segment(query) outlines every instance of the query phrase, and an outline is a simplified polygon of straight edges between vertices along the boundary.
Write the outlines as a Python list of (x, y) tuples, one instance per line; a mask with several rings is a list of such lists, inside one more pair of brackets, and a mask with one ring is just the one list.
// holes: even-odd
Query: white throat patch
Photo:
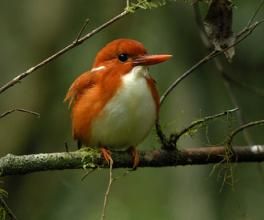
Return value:
[(99, 145), (115, 149), (125, 148), (131, 146), (135, 146), (141, 142), (148, 134), (155, 122), (156, 118), (156, 106), (152, 94), (145, 77), (148, 77), (148, 68), (141, 66), (135, 67), (128, 73), (122, 77), (122, 84), (114, 96), (99, 114), (97, 119), (92, 123), (90, 137), (90, 145), (97, 146)]

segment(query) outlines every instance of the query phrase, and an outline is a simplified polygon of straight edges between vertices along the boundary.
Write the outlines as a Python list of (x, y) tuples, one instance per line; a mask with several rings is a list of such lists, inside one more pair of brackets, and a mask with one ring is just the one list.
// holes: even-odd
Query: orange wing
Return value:
[(115, 72), (108, 69), (105, 75), (106, 71), (88, 72), (81, 75), (74, 81), (65, 97), (65, 101), (69, 101), (69, 106), (71, 107), (72, 129), (73, 138), (81, 142), (87, 146), (89, 146), (90, 142), (90, 133), (92, 121), (96, 118), (103, 108), (108, 101), (115, 93), (117, 89), (121, 85), (121, 80), (120, 75)]
[(84, 72), (86, 73), (81, 74), (72, 84), (68, 91), (64, 100), (64, 102), (68, 101), (69, 103), (69, 107), (71, 107), (74, 103), (80, 96), (84, 90), (84, 89), (88, 89), (93, 87), (94, 86), (96, 82), (95, 77), (95, 75), (89, 72)]
[[(81, 131), (83, 127), (85, 121), (83, 120), (79, 120), (78, 122), (79, 117), (76, 117), (76, 114), (74, 114), (74, 111), (76, 111), (76, 104), (77, 102), (81, 97), (84, 93), (84, 92), (88, 90), (96, 85), (96, 75), (88, 71), (80, 75), (72, 84), (67, 93), (65, 97), (64, 102), (69, 102), (69, 108), (72, 108), (72, 132), (74, 139), (78, 139), (78, 146), (79, 148), (79, 143), (81, 143), (81, 141), (78, 137), (79, 130)], [(80, 128), (80, 129), (77, 128), (81, 127)]]

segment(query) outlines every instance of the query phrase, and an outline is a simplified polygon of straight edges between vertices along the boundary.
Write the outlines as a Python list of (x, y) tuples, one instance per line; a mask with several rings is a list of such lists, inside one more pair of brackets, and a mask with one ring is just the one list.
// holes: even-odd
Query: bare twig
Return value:
[(11, 87), (15, 85), (20, 82), (20, 81), (48, 63), (54, 60), (71, 49), (76, 47), (81, 44), (86, 40), (107, 27), (121, 18), (125, 16), (130, 13), (130, 12), (126, 10), (110, 19), (84, 36), (78, 39), (78, 35), (77, 37), (77, 41), (75, 40), (70, 44), (54, 54), (45, 59), (36, 65), (21, 73), (5, 84), (0, 88), (0, 94), (2, 93)]
[[(231, 81), (227, 79), (228, 74), (225, 73), (224, 68), (222, 63), (219, 59), (215, 59), (215, 64), (217, 69), (221, 75), (222, 79), (223, 79), (224, 85), (226, 89), (230, 99), (234, 106), (238, 107), (240, 106), (238, 100), (235, 95), (233, 91)], [(247, 130), (243, 130), (243, 135), (248, 145), (253, 144), (253, 141), (250, 134)], [(241, 110), (236, 113), (239, 124), (241, 125), (245, 123), (244, 120), (244, 116), (242, 108)]]
[[(224, 186), (224, 183), (229, 182), (232, 186), (234, 181), (233, 176), (233, 168), (230, 162), (231, 158), (233, 157), (235, 152), (233, 151), (231, 146), (231, 142), (226, 145), (223, 161), (219, 163), (223, 165), (224, 175), (222, 187)], [(238, 101), (233, 91), (231, 83), (235, 83), (224, 70), (224, 66), (221, 61), (217, 56), (214, 61), (216, 68), (221, 75), (228, 94), (230, 98), (233, 105), (239, 107)], [(211, 44), (208, 38), (204, 27), (203, 20), (200, 14), (199, 6), (199, 2), (194, 3), (194, 13), (196, 22), (199, 29), (201, 38), (206, 48), (210, 50)], [(262, 1), (259, 6), (250, 19), (247, 25), (241, 31), (236, 34), (237, 43), (246, 38), (254, 30), (257, 25), (263, 22), (263, 20), (253, 23), (253, 21), (261, 7), (264, 1)], [(249, 132), (245, 129), (243, 129), (243, 136), (246, 141), (248, 145), (253, 144), (253, 141)], [(236, 113), (240, 125), (244, 124), (244, 119), (242, 109)], [(241, 86), (241, 84), (237, 82), (236, 84)], [(248, 86), (247, 87), (249, 90)]]
[(238, 44), (245, 39), (254, 31), (256, 27), (264, 22), (264, 19), (254, 23), (240, 31), (236, 36), (237, 36), (237, 39), (234, 44), (231, 45), (220, 51), (218, 51), (214, 50), (207, 55), (190, 68), (185, 72), (171, 84), (161, 97), (160, 100), (160, 104), (162, 105), (164, 101), (167, 97), (179, 83), (192, 73), (192, 72), (198, 68), (203, 64), (218, 56), (226, 51), (232, 47), (233, 47)]
[(104, 220), (105, 218), (105, 216), (107, 204), (109, 200), (109, 195), (111, 188), (114, 178), (112, 176), (113, 165), (113, 161), (111, 159), (109, 165), (110, 165), (109, 170), (109, 180), (106, 192), (105, 193), (103, 207), (101, 215), (101, 220)]
[(22, 112), (30, 114), (35, 116), (40, 117), (40, 114), (36, 112), (29, 110), (21, 108), (17, 108), (15, 109), (9, 110), (5, 112), (0, 115), (0, 119), (5, 117), (10, 114), (17, 111), (20, 112)]
[[(215, 50), (213, 51), (199, 61), (189, 69), (185, 72), (170, 85), (163, 94), (160, 99), (160, 104), (161, 106), (167, 97), (180, 82), (188, 76), (195, 70), (201, 66), (203, 64), (207, 62), (211, 59), (220, 52)], [(159, 120), (159, 118), (158, 117), (155, 124), (156, 132), (162, 144), (162, 147), (165, 149), (169, 150), (175, 148), (176, 148), (176, 146), (168, 145), (169, 141), (166, 136), (163, 132), (160, 125)]]
[(0, 206), (2, 206), (6, 213), (9, 217), (9, 219), (13, 220), (17, 220), (17, 219), (15, 215), (12, 211), (8, 206), (4, 199), (0, 196)]
[(167, 97), (178, 84), (188, 76), (195, 70), (203, 64), (207, 62), (213, 58), (217, 55), (221, 53), (219, 52), (214, 50), (199, 61), (190, 68), (185, 72), (170, 85), (163, 94), (160, 99), (160, 104), (161, 106)]
[(231, 132), (227, 139), (227, 141), (226, 141), (228, 146), (231, 146), (231, 144), (233, 140), (233, 139), (237, 134), (245, 129), (256, 126), (264, 125), (264, 120), (260, 120), (256, 121), (250, 122), (239, 127)]
[(236, 39), (235, 45), (239, 43), (243, 40), (255, 30), (255, 28), (264, 22), (264, 19), (257, 21), (253, 23), (248, 27), (247, 26), (239, 32), (236, 35), (237, 41)]
[[(234, 106), (240, 107), (239, 106), (238, 101), (235, 96), (233, 92), (232, 87), (230, 84), (232, 82), (228, 76), (229, 75), (225, 73), (223, 65), (219, 58), (215, 58), (214, 60), (216, 67), (224, 81), (224, 85)], [(194, 3), (194, 10), (195, 18), (197, 25), (199, 28), (201, 38), (206, 48), (210, 50), (211, 46), (211, 44), (207, 36), (202, 19), (199, 8), (199, 2)], [(252, 23), (254, 19), (262, 5), (262, 2), (249, 21), (247, 26), (237, 33), (236, 36), (237, 41), (234, 43), (237, 44), (242, 40), (246, 38), (257, 26), (263, 22), (263, 20)], [(251, 139), (250, 135), (247, 130), (243, 130), (243, 134), (245, 139), (249, 145), (253, 143)], [(242, 111), (241, 110), (237, 112), (237, 116), (240, 124), (244, 124), (244, 119)]]
[(252, 16), (248, 22), (247, 27), (249, 27), (253, 22), (259, 12), (263, 6), (264, 4), (264, 0), (261, 0), (258, 6), (254, 12)]
[[(171, 138), (175, 144), (176, 146), (176, 143), (180, 137), (189, 132), (193, 129), (203, 125), (204, 123), (208, 121), (213, 120), (220, 117), (231, 114), (236, 111), (240, 109), (236, 108), (233, 108), (235, 109), (228, 110), (224, 112), (219, 113), (211, 116), (208, 116), (193, 122), (187, 127), (183, 129), (178, 133), (177, 134), (173, 134), (172, 133)], [(171, 140), (170, 143), (172, 142)]]
[(85, 22), (83, 26), (79, 32), (74, 42), (77, 43), (84, 31), (88, 24), (90, 20), (88, 17), (85, 21)]
[[(235, 149), (233, 148), (232, 143), (233, 140), (236, 135), (237, 134), (242, 131), (243, 131), (248, 128), (255, 126), (264, 125), (264, 120), (260, 120), (258, 121), (250, 122), (239, 127), (231, 132), (226, 141), (225, 151), (224, 156), (224, 160), (223, 158), (222, 162), (225, 162), (225, 168), (223, 184), (228, 181), (232, 186), (234, 182), (233, 173), (233, 168), (231, 164), (230, 163), (237, 158), (237, 153)], [(263, 152), (264, 154), (264, 149), (258, 147), (258, 145), (255, 146), (255, 147), (251, 149), (253, 153), (254, 152), (256, 154)]]
[(126, 10), (128, 10), (130, 6), (130, 0), (126, 0)]

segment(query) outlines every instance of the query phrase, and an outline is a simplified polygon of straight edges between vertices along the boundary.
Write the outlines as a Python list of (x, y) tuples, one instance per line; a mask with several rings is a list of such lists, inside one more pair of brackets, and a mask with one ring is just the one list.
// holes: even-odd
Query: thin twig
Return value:
[[(236, 34), (236, 36), (237, 40), (236, 40), (235, 44), (237, 44), (241, 42), (243, 40), (255, 30), (255, 28), (264, 22), (264, 19), (257, 21), (252, 24), (248, 27), (246, 27)], [(233, 44), (232, 46), (234, 46)]]
[(264, 120), (260, 120), (251, 122), (248, 123), (243, 125), (232, 131), (228, 137), (226, 142), (228, 146), (231, 146), (231, 144), (234, 138), (237, 134), (245, 129), (256, 126), (264, 125)]
[[(233, 92), (232, 87), (230, 84), (231, 80), (228, 80), (228, 74), (225, 73), (224, 68), (222, 63), (218, 57), (214, 58), (214, 62), (218, 71), (219, 71), (224, 82), (224, 85), (234, 106), (239, 107), (239, 105), (238, 101)], [(195, 20), (199, 29), (201, 38), (206, 48), (210, 50), (211, 46), (210, 42), (205, 31), (201, 15), (200, 14), (199, 6), (199, 2), (194, 3), (194, 8)], [(257, 10), (251, 18), (246, 27), (236, 34), (236, 39), (238, 40), (234, 43), (236, 44), (247, 37), (255, 29), (257, 25), (262, 24), (263, 20), (256, 22), (253, 25), (252, 23), (256, 14), (257, 14), (258, 10), (257, 8)], [(247, 130), (244, 130), (243, 132), (245, 140), (247, 141), (248, 145), (253, 143), (251, 139), (250, 135)], [(244, 124), (244, 119), (243, 115), (242, 110), (238, 111), (237, 112), (237, 116), (240, 124)]]
[(104, 220), (105, 218), (105, 216), (107, 204), (109, 200), (109, 195), (113, 181), (114, 180), (112, 176), (113, 165), (113, 161), (111, 159), (109, 162), (110, 165), (109, 170), (109, 180), (106, 192), (105, 191), (104, 202), (103, 207), (101, 215), (101, 220)]
[(264, 3), (264, 0), (261, 0), (258, 6), (254, 12), (252, 16), (249, 20), (247, 26), (248, 27), (252, 24), (257, 15), (262, 7), (263, 7)]
[(12, 211), (8, 206), (4, 199), (0, 196), (0, 204), (3, 208), (8, 216), (9, 216), (10, 220), (17, 220), (16, 216), (15, 215)]
[[(236, 36), (237, 40), (238, 43), (243, 40), (254, 31), (256, 27), (264, 22), (264, 19), (252, 23), (258, 12), (262, 6), (263, 4), (263, 2), (261, 2), (259, 6), (249, 21), (247, 26), (239, 32), (238, 32)], [(228, 91), (229, 89), (229, 94), (232, 101), (235, 105), (236, 106), (238, 106), (238, 102), (235, 96), (232, 91), (232, 88), (228, 80), (226, 80), (226, 75), (224, 71), (223, 70), (221, 62), (219, 60), (215, 60), (216, 64), (218, 67), (218, 68), (222, 74), (222, 76), (225, 81), (225, 85), (227, 89)], [(253, 142), (251, 137), (249, 133), (246, 129), (243, 129), (243, 134), (245, 139), (248, 144), (252, 144)], [(244, 123), (244, 118), (241, 110), (236, 114), (238, 115), (239, 123), (242, 124)]]
[(219, 51), (214, 50), (199, 61), (185, 72), (170, 85), (163, 94), (160, 99), (160, 104), (161, 106), (167, 97), (178, 84), (188, 76), (195, 70), (203, 64), (207, 62), (214, 57), (215, 57), (216, 54), (219, 54)]
[[(183, 129), (178, 133), (173, 135), (171, 135), (171, 138), (175, 144), (176, 146), (176, 142), (180, 139), (179, 138), (193, 129), (198, 127), (208, 121), (213, 120), (220, 117), (231, 114), (236, 111), (240, 109), (236, 108), (233, 108), (235, 109), (228, 110), (224, 112), (219, 113), (214, 115), (205, 117), (201, 119), (197, 120), (193, 122), (187, 127)], [(172, 142), (171, 140), (170, 142)]]
[(219, 53), (218, 51), (214, 50), (195, 64), (189, 69), (185, 72), (172, 83), (166, 90), (163, 94), (160, 99), (160, 104), (161, 106), (167, 97), (178, 84), (188, 76), (195, 70), (203, 64), (207, 62), (214, 57), (215, 54)]
[(230, 45), (224, 49), (220, 51), (214, 50), (207, 55), (199, 61), (189, 69), (185, 72), (178, 78), (173, 82), (160, 98), (160, 105), (162, 105), (164, 101), (167, 97), (179, 83), (192, 73), (195, 70), (203, 64), (218, 56), (226, 51), (232, 47), (233, 47), (238, 44), (245, 39), (254, 31), (256, 27), (264, 22), (264, 18), (263, 20), (258, 21), (249, 26), (250, 27), (245, 28), (237, 34), (237, 39), (234, 44)]
[(85, 21), (85, 22), (78, 34), (74, 42), (77, 43), (81, 36), (88, 24), (90, 20), (88, 17)]
[(77, 41), (75, 40), (70, 44), (42, 61), (36, 65), (21, 73), (5, 84), (0, 88), (0, 94), (18, 83), (23, 79), (34, 72), (41, 67), (54, 60), (71, 49), (76, 47), (81, 44), (86, 40), (107, 27), (121, 18), (125, 16), (130, 13), (130, 12), (126, 10), (110, 19), (84, 36), (78, 39)]
[[(233, 105), (239, 107), (239, 103), (233, 91), (231, 83), (235, 84), (230, 78), (228, 74), (224, 70), (224, 66), (221, 61), (217, 56), (214, 61), (216, 68), (221, 75), (228, 94), (230, 98)], [(223, 161), (219, 164), (222, 164), (224, 170), (224, 175), (222, 187), (223, 187), (225, 182), (229, 179), (232, 185), (233, 183), (233, 169), (230, 163), (231, 158), (234, 156), (234, 152), (229, 142), (225, 148), (225, 152)], [(194, 10), (195, 20), (199, 29), (201, 38), (206, 48), (210, 50), (211, 44), (208, 38), (204, 27), (203, 20), (200, 14), (199, 2), (194, 3)], [(263, 20), (254, 24), (252, 24), (253, 21), (261, 7), (262, 7), (263, 1), (262, 1), (259, 6), (250, 19), (246, 27), (236, 34), (236, 38), (238, 43), (242, 40), (246, 38), (255, 28), (257, 23), (257, 25), (263, 22)], [(243, 136), (248, 145), (253, 144), (253, 141), (249, 132), (245, 129), (243, 129)], [(242, 109), (236, 113), (240, 125), (244, 124), (244, 119)]]
[[(228, 74), (225, 73), (224, 68), (222, 62), (218, 59), (216, 58), (214, 61), (217, 69), (219, 73), (220, 73), (224, 83), (224, 85), (226, 89), (230, 99), (233, 105), (239, 108), (240, 106), (238, 100), (233, 91), (233, 87), (232, 86), (231, 81), (228, 80), (227, 77)], [(251, 136), (248, 130), (243, 130), (243, 134), (244, 138), (248, 145), (253, 144), (253, 141)], [(240, 125), (244, 124), (245, 122), (243, 111), (244, 110), (240, 109), (241, 110), (236, 113), (238, 121)]]
[(5, 112), (0, 115), (0, 119), (5, 117), (10, 114), (17, 111), (20, 112), (28, 113), (29, 114), (34, 115), (39, 118), (40, 116), (40, 114), (36, 112), (29, 110), (21, 108), (17, 108), (15, 109), (9, 110)]
[(128, 10), (130, 6), (130, 0), (126, 0), (126, 10)]

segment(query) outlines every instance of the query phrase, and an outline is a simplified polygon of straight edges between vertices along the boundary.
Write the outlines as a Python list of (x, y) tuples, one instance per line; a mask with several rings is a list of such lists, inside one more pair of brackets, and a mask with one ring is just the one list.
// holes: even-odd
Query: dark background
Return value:
[[(69, 111), (63, 101), (66, 91), (73, 80), (81, 73), (90, 68), (97, 51), (109, 41), (121, 37), (132, 38), (143, 42), (150, 53), (170, 53), (174, 56), (170, 61), (151, 68), (151, 73), (156, 80), (161, 94), (182, 73), (208, 53), (201, 40), (194, 17), (191, 3), (182, 1), (169, 1), (166, 6), (151, 10), (139, 10), (135, 13), (123, 18), (76, 48), (37, 71), (17, 85), (0, 95), (0, 113), (18, 107), (39, 112), (42, 116), (38, 119), (31, 115), (17, 112), (0, 120), (0, 140), (1, 144), (0, 155), (4, 157), (7, 153), (24, 154), (65, 151), (64, 142), (67, 141), (71, 150), (75, 150), (71, 134)], [(107, 219), (138, 220), (151, 219), (155, 220), (166, 219), (202, 220), (223, 219), (264, 220), (263, 206), (264, 196), (264, 181), (263, 164), (237, 164), (233, 168), (233, 185), (228, 178), (222, 190), (223, 178), (221, 168), (214, 170), (214, 165), (202, 166), (190, 166), (171, 168), (150, 168), (140, 169), (118, 180), (113, 185), (107, 210)], [(86, 18), (91, 18), (86, 33), (123, 10), (125, 2), (120, 0), (112, 1), (101, 0), (93, 1), (38, 0), (16, 1), (0, 0), (0, 84), (2, 85), (20, 73), (72, 42), (76, 37)], [(108, 170), (98, 170), (81, 182), (81, 177), (85, 174), (84, 170), (67, 170), (32, 174), (23, 176), (4, 177), (2, 187), (9, 191), (8, 203), (19, 219), (35, 220), (80, 219), (99, 219), (108, 179)], [(178, 86), (165, 102), (161, 110), (161, 123), (166, 133), (177, 131), (199, 118), (221, 112), (234, 107), (220, 75), (211, 61), (200, 68)], [(236, 55), (231, 65), (223, 59), (226, 71), (234, 78), (248, 85), (263, 89), (264, 47), (263, 48), (264, 26), (260, 27), (236, 48)], [(191, 137), (185, 136), (180, 142), (180, 148), (222, 144), (229, 131), (237, 126), (237, 118), (229, 119), (225, 118), (209, 123), (208, 129), (201, 129)], [(232, 88), (247, 122), (263, 118), (264, 97), (234, 86)], [(245, 26), (260, 1), (235, 1), (233, 30), (237, 32)], [(139, 149), (150, 149), (159, 147), (154, 128), (146, 141), (140, 145)], [(263, 143), (263, 127), (249, 129), (255, 144)], [(245, 144), (241, 134), (235, 138), (235, 144)], [(115, 170), (114, 175), (120, 175), (126, 170)], [(202, 4), (203, 12), (207, 9), (207, 4)], [(263, 9), (259, 17), (263, 16)]]

